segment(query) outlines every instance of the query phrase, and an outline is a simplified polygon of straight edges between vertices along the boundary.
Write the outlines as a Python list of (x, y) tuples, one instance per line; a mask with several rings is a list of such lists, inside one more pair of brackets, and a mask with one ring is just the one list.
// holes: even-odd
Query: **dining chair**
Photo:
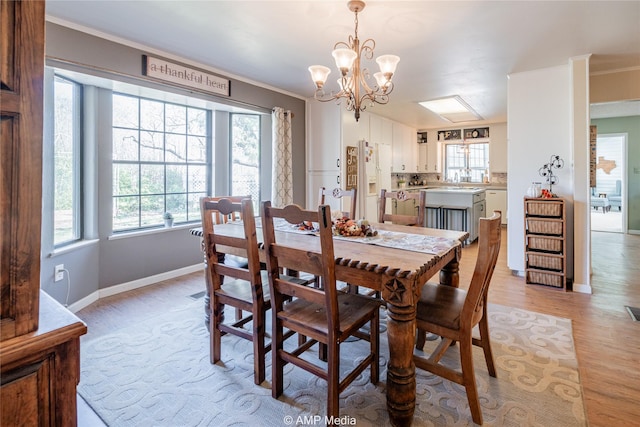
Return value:
[(328, 195), (336, 199), (342, 199), (345, 197), (349, 197), (350, 202), (348, 211), (343, 211), (343, 216), (344, 216), (350, 219), (356, 219), (357, 193), (357, 189), (353, 188), (349, 190), (345, 190), (340, 188), (335, 188), (329, 192), (325, 187), (320, 187), (319, 191), (318, 204), (319, 206), (325, 204), (326, 198)]
[[(283, 369), (286, 364), (291, 363), (327, 381), (327, 416), (337, 418), (339, 414), (339, 394), (368, 367), (370, 367), (370, 382), (376, 385), (379, 375), (378, 357), (379, 351), (379, 303), (370, 298), (338, 291), (336, 287), (335, 264), (330, 206), (320, 205), (317, 211), (304, 210), (296, 205), (289, 205), (283, 208), (273, 208), (268, 200), (261, 204), (261, 212), (272, 305), (272, 397), (277, 398), (283, 393), (284, 383)], [(274, 228), (274, 218), (283, 218), (291, 224), (297, 224), (307, 221), (319, 223), (319, 247), (297, 247), (287, 246), (285, 236), (276, 236)], [(370, 341), (369, 353), (364, 355), (355, 368), (340, 379), (340, 346), (350, 335)], [(292, 283), (280, 274), (281, 267), (302, 265), (311, 273), (322, 277), (324, 285), (322, 289)], [(324, 367), (300, 356), (317, 342), (327, 346), (327, 363)], [(285, 328), (310, 338), (295, 349), (283, 349), (283, 332)], [(309, 236), (310, 245), (315, 245), (317, 237)], [(369, 333), (359, 331), (369, 322)], [(285, 304), (288, 297), (293, 299)]]
[[(378, 220), (379, 223), (390, 222), (394, 224), (425, 227), (426, 196), (426, 192), (423, 191), (409, 192), (402, 190), (389, 192), (385, 189), (381, 189), (379, 201)], [(417, 212), (415, 215), (386, 214), (386, 205), (388, 200), (402, 202), (410, 200), (418, 200)]]
[[(214, 224), (222, 224), (234, 221), (240, 221), (243, 217), (242, 211), (233, 211), (228, 214), (223, 214), (219, 211), (215, 210), (209, 210)], [(219, 253), (219, 262), (230, 265), (242, 268), (247, 268), (248, 264), (246, 257), (221, 253)], [(243, 199), (251, 199), (251, 195), (243, 196), (221, 196), (207, 197), (207, 201), (218, 201), (223, 198), (229, 200), (233, 203), (241, 203)], [(211, 285), (210, 280), (206, 280), (207, 284), (207, 293), (205, 296), (205, 303), (208, 307), (211, 293)], [(240, 309), (236, 309), (236, 320), (240, 320), (242, 316), (242, 313)], [(220, 277), (223, 282), (225, 277)]]
[[(475, 377), (472, 351), (473, 345), (482, 347), (490, 377), (497, 377), (490, 342), (487, 314), (487, 296), (490, 283), (500, 249), (501, 239), (501, 211), (494, 211), (492, 217), (479, 219), (478, 254), (474, 271), (468, 291), (450, 286), (428, 283), (422, 288), (417, 307), (417, 337), (416, 348), (422, 351), (425, 341), (425, 333), (429, 332), (441, 336), (442, 340), (428, 358), (414, 354), (414, 362), (417, 367), (462, 385), (465, 387), (473, 421), (477, 424), (482, 424), (482, 414), (479, 402)], [(461, 370), (445, 366), (439, 362), (454, 342), (460, 342), (460, 360)], [(472, 337), (472, 329), (479, 324), (479, 338)]]
[[(235, 203), (229, 198), (201, 197), (200, 203), (205, 251), (208, 270), (207, 274), (211, 284), (210, 303), (211, 310), (210, 327), (210, 360), (213, 365), (221, 359), (221, 337), (226, 334), (231, 334), (253, 342), (254, 374), (254, 383), (259, 384), (265, 380), (265, 355), (270, 349), (271, 344), (265, 344), (265, 312), (271, 307), (266, 269), (261, 271), (259, 258), (257, 234), (252, 201), (247, 198)], [(216, 234), (214, 219), (219, 216), (229, 218), (236, 217), (242, 215), (243, 232), (238, 238)], [(218, 249), (223, 246), (236, 248), (246, 253), (247, 265), (229, 264), (223, 263)], [(225, 323), (224, 310), (226, 305), (236, 308), (236, 320), (232, 323)], [(250, 323), (250, 330), (244, 327)], [(294, 334), (289, 332), (286, 337)], [(243, 317), (244, 312), (249, 313)]]

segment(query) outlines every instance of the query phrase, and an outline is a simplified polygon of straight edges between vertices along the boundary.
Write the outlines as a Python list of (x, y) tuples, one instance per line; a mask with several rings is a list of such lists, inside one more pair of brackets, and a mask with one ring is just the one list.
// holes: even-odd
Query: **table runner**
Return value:
[[(442, 256), (455, 245), (460, 244), (459, 240), (436, 236), (430, 236), (383, 230), (377, 230), (377, 236), (351, 236), (333, 235), (334, 239), (374, 245)], [(277, 217), (274, 221), (274, 229), (278, 231), (314, 235), (318, 235), (318, 228), (317, 223), (313, 223), (313, 228), (305, 228), (299, 225), (290, 224), (285, 220)], [(256, 216), (256, 227), (261, 229), (261, 218)], [(234, 224), (241, 224), (241, 222), (234, 222)]]

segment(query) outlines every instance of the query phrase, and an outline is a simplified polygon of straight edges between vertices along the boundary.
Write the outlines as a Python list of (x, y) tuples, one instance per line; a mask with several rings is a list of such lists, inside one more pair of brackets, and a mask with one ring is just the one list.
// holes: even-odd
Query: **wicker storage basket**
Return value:
[(549, 238), (544, 237), (540, 236), (527, 235), (527, 248), (531, 250), (536, 250), (541, 251), (561, 253), (563, 248), (562, 247), (562, 240)]
[(527, 256), (528, 263), (528, 267), (539, 268), (550, 270), (561, 271), (563, 270), (563, 259), (562, 257), (528, 253)]
[(562, 217), (562, 203), (555, 202), (549, 201), (539, 201), (528, 200), (526, 203), (526, 213), (533, 216), (556, 217)]
[(541, 219), (527, 218), (527, 228), (530, 233), (550, 235), (556, 235), (560, 236), (563, 232), (563, 223), (560, 221), (554, 221)]
[(555, 274), (536, 271), (527, 271), (527, 283), (545, 285), (558, 288), (563, 288), (563, 280), (564, 276)]

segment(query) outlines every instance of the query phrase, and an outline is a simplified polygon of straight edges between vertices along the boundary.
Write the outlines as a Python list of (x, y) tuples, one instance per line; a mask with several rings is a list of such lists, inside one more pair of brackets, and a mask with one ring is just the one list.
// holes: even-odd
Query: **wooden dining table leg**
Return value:
[(413, 300), (418, 296), (413, 293), (414, 286), (409, 283), (404, 283), (397, 279), (386, 285), (383, 291), (383, 297), (387, 303), (387, 331), (390, 355), (387, 370), (387, 404), (391, 425), (396, 426), (410, 426), (413, 420), (416, 397), (416, 389), (415, 366), (413, 362), (413, 347), (416, 335), (416, 305)]
[(461, 247), (457, 247), (455, 252), (455, 256), (453, 260), (452, 260), (441, 269), (439, 276), (440, 284), (445, 285), (452, 286), (458, 289), (459, 285), (459, 263), (461, 256)]

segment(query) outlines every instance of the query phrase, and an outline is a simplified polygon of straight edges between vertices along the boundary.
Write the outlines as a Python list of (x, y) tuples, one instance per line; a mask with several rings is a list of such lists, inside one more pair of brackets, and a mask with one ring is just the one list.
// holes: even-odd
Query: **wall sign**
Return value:
[(210, 73), (208, 73), (178, 64), (168, 62), (164, 60), (145, 55), (143, 55), (143, 75), (195, 89), (226, 96), (230, 96), (230, 81)]
[(358, 171), (358, 147), (350, 146), (346, 146), (346, 159), (347, 163), (346, 170), (346, 190), (357, 188), (358, 182), (357, 183)]

